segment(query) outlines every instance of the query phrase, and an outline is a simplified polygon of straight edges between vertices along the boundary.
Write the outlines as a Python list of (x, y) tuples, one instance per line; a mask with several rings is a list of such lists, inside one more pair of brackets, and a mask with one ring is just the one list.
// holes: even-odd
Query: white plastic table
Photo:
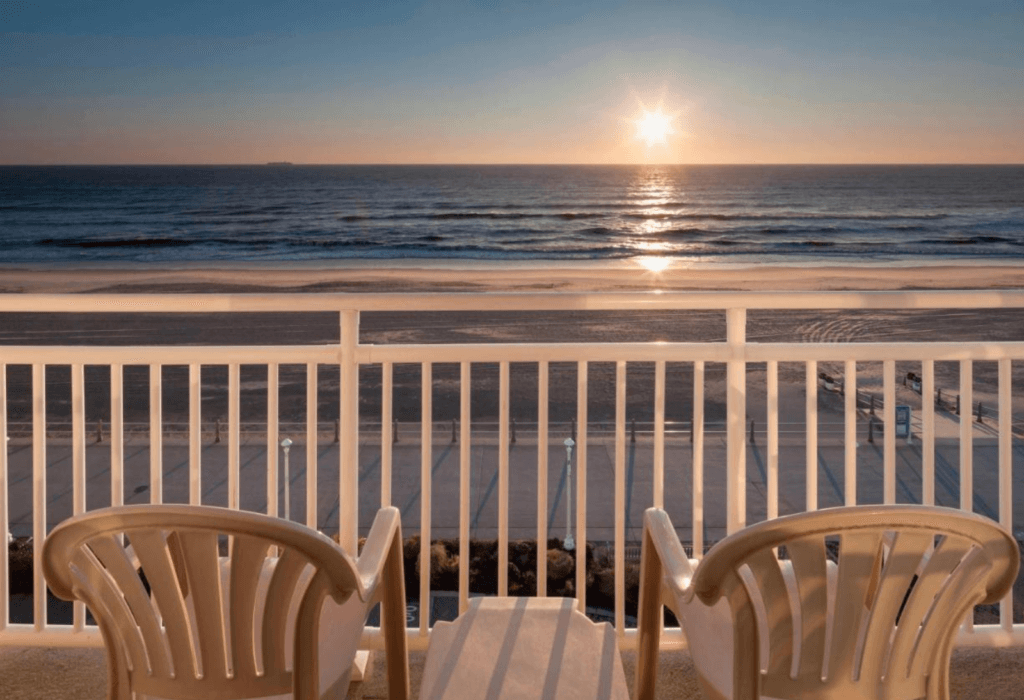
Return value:
[(495, 700), (557, 699), (562, 700), (629, 700), (614, 630), (608, 623), (594, 623), (576, 610), (576, 601), (568, 598), (489, 598), (472, 598), (466, 612), (453, 622), (439, 622), (433, 627), (419, 697), (426, 700), (454, 700), (464, 698)]

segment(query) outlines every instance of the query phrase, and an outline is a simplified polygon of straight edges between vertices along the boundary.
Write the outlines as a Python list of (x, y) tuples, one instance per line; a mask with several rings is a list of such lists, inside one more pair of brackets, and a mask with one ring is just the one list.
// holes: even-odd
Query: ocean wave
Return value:
[(934, 245), (959, 245), (1001, 244), (1024, 245), (1024, 241), (1001, 236), (987, 235), (980, 235), (976, 236), (962, 236), (943, 238), (934, 238), (924, 239), (918, 242), (925, 244)]
[(38, 245), (65, 248), (106, 248), (156, 246), (164, 247), (192, 245), (196, 242), (170, 238), (160, 238), (140, 237), (138, 238), (104, 239), (57, 239), (49, 238), (38, 241)]
[(695, 212), (682, 214), (674, 213), (654, 213), (648, 214), (626, 213), (621, 217), (631, 219), (664, 220), (702, 220), (725, 221), (908, 221), (936, 220), (948, 218), (948, 214), (920, 215), (894, 215), (851, 214), (847, 215), (831, 214), (767, 213), (761, 214), (745, 214), (701, 213)]

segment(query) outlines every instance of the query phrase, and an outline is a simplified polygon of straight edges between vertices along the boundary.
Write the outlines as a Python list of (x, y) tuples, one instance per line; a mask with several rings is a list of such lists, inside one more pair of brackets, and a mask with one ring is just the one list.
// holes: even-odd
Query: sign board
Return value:
[(896, 415), (896, 437), (908, 437), (910, 434), (911, 418), (911, 407), (904, 405), (898, 405), (895, 407)]

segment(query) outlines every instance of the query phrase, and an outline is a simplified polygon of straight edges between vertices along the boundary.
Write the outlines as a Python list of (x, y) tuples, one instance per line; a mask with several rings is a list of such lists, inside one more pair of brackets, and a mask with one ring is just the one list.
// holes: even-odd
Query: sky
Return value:
[[(280, 161), (319, 163), (1024, 163), (1024, 2), (1017, 0), (958, 2), (809, 2), (563, 1), (557, 0), (286, 2), (256, 0), (27, 2), (0, 0), (0, 164), (235, 164)], [(638, 119), (647, 111), (668, 117), (672, 132), (652, 144), (638, 137)]]

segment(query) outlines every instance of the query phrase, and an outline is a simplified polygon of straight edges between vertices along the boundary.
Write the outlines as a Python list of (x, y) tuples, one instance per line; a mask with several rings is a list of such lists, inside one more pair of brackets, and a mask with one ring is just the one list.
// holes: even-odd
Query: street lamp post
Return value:
[(572, 450), (575, 443), (571, 437), (563, 441), (567, 451), (566, 464), (567, 497), (566, 520), (566, 535), (564, 541), (564, 549), (568, 551), (573, 551), (575, 547), (571, 526), (572, 510), (572, 471), (571, 466)]
[(283, 473), (284, 477), (284, 518), (290, 521), (290, 491), (289, 458), (289, 453), (292, 442), (289, 438), (284, 438), (280, 444), (284, 452), (284, 469)]

